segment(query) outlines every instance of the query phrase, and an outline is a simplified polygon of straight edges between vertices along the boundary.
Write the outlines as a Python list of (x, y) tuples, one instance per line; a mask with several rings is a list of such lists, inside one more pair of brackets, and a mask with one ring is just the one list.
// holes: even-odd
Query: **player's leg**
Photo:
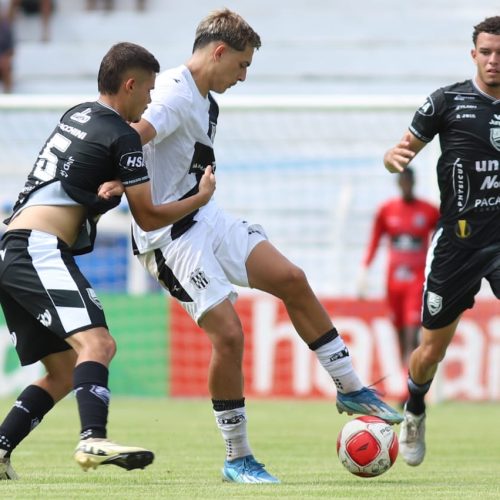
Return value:
[[(243, 386), (242, 360), (243, 354), (243, 335), (241, 323), (232, 304), (237, 295), (213, 251), (213, 229), (200, 221), (187, 232), (163, 248), (140, 255), (139, 259), (141, 263), (163, 288), (167, 289), (192, 318), (206, 333), (212, 344), (211, 358), (209, 368), (209, 388), (215, 420), (226, 445), (226, 458), (223, 469), (223, 478), (229, 481), (255, 483), (277, 482), (276, 478), (267, 473), (263, 466), (255, 461), (248, 442), (247, 433), (247, 420)], [(234, 259), (237, 252), (227, 253), (229, 259)]]
[(319, 361), (331, 376), (337, 388), (337, 408), (350, 414), (357, 413), (375, 415), (392, 423), (399, 423), (402, 419), (401, 415), (378, 398), (374, 392), (363, 386), (352, 366), (352, 361), (347, 348), (334, 326), (328, 314), (312, 290), (303, 271), (293, 264), (266, 240), (257, 244), (250, 253), (246, 262), (246, 267), (250, 286), (270, 293), (283, 301), (291, 321), (299, 335), (315, 353)]
[(242, 366), (244, 339), (241, 323), (231, 302), (227, 298), (205, 313), (199, 320), (199, 324), (207, 334), (212, 345), (208, 382), (216, 422), (224, 440), (226, 449), (226, 459), (222, 470), (223, 478), (228, 481), (244, 483), (274, 483), (279, 481), (266, 471), (263, 464), (257, 462), (250, 447), (247, 434), (247, 420), (243, 387), (243, 375)]
[(47, 373), (41, 378), (25, 388), (17, 398), (14, 405), (0, 425), (0, 479), (16, 479), (17, 477), (10, 463), (11, 454), (19, 444), (34, 428), (38, 426), (45, 416), (55, 404), (69, 393), (72, 387), (72, 375), (76, 359), (76, 354), (72, 349), (49, 355), (41, 360), (45, 367)]
[(401, 425), (399, 440), (400, 446), (400, 453), (408, 465), (415, 466), (421, 464), (425, 456), (426, 447), (425, 442), (425, 422), (426, 418), (424, 398), (430, 388), (439, 363), (444, 358), (446, 350), (454, 335), (459, 319), (458, 317), (455, 321), (445, 327), (433, 330), (422, 328), (420, 345), (414, 350), (410, 357), (409, 366), (408, 386), (409, 396), (404, 409), (404, 419)]
[(423, 284), (423, 279), (411, 284), (405, 289), (402, 304), (402, 359), (405, 366), (409, 367), (409, 357), (419, 344), (419, 339), (421, 327), (421, 320)]
[[(115, 342), (107, 330), (105, 317), (100, 303), (88, 281), (81, 273), (67, 245), (52, 235), (35, 231), (9, 231), (1, 241), (5, 252), (2, 264), (0, 298), (10, 332), (16, 332), (17, 340), (16, 349), (23, 365), (33, 363), (39, 360), (47, 360), (51, 369), (57, 367), (48, 356), (74, 348), (77, 360), (72, 359), (71, 383), (75, 391), (81, 419), (85, 432), (81, 439), (102, 439), (106, 437), (109, 392), (107, 388), (108, 366), (116, 350)], [(138, 466), (134, 457), (130, 461), (135, 467), (130, 466), (115, 449), (113, 456), (117, 461), (104, 461), (111, 456), (103, 457), (104, 453), (99, 453), (93, 466), (103, 463), (113, 463), (130, 469)], [(45, 380), (46, 386), (53, 388), (55, 398), (68, 384), (68, 374), (62, 378), (60, 388), (51, 380)], [(16, 309), (15, 304), (22, 304), (23, 311)], [(152, 460), (151, 451), (145, 461)]]
[(391, 323), (396, 331), (398, 339), (399, 350), (402, 364), (407, 368), (407, 359), (404, 355), (405, 351), (404, 334), (404, 303), (405, 295), (400, 284), (389, 281), (386, 294), (386, 301), (389, 311)]
[(118, 444), (109, 440), (107, 434), (107, 423), (109, 410), (110, 396), (108, 385), (109, 372), (108, 367), (116, 351), (116, 343), (105, 327), (97, 327), (68, 336), (67, 341), (77, 353), (77, 359), (73, 374), (73, 387), (76, 397), (81, 424), (80, 441), (75, 451), (74, 457), (78, 464), (85, 470), (102, 465), (112, 464), (130, 470), (138, 468), (143, 468), (152, 463), (154, 456), (151, 451), (139, 447)]

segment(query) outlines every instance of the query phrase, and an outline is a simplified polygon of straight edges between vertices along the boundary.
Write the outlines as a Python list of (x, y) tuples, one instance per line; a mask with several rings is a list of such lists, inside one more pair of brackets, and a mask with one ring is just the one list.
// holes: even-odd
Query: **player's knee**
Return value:
[(70, 338), (71, 340), (71, 344), (80, 356), (83, 352), (88, 359), (93, 359), (102, 363), (109, 363), (116, 353), (117, 348), (115, 340), (105, 328), (99, 328), (77, 334)]
[(432, 365), (440, 363), (444, 359), (446, 352), (446, 347), (436, 344), (429, 344), (421, 347), (421, 359), (424, 363), (428, 365)]
[(292, 299), (296, 296), (302, 296), (305, 292), (305, 291), (309, 290), (309, 286), (305, 272), (300, 268), (294, 265), (288, 269), (286, 274), (281, 281), (280, 285), (280, 289), (282, 294), (281, 298), (285, 300), (288, 298)]
[(220, 334), (212, 337), (213, 341), (212, 340), (213, 347), (220, 356), (227, 356), (234, 358), (240, 356), (243, 351), (244, 345), (244, 338), (242, 328), (236, 326), (232, 328), (228, 328), (223, 331), (221, 330)]

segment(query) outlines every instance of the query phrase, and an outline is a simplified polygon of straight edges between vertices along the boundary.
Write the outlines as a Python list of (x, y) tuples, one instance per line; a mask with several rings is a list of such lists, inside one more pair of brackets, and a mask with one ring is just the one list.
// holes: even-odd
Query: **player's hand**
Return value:
[(124, 187), (121, 181), (117, 180), (114, 180), (105, 182), (99, 186), (97, 194), (100, 198), (107, 200), (113, 197), (117, 196), (121, 196), (124, 192)]
[(415, 152), (410, 149), (411, 135), (408, 131), (398, 144), (397, 144), (386, 152), (384, 156), (384, 165), (387, 170), (392, 173), (401, 173), (415, 156)]
[(203, 204), (208, 203), (214, 192), (216, 188), (216, 181), (212, 166), (210, 165), (205, 168), (204, 173), (200, 181), (199, 186), (199, 194), (203, 200)]

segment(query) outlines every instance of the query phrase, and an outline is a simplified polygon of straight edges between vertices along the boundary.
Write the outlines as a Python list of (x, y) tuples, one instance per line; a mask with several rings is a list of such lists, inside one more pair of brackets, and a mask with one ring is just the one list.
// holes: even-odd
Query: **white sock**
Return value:
[(235, 409), (220, 411), (214, 411), (217, 425), (225, 442), (226, 448), (226, 459), (231, 460), (253, 454), (248, 443), (246, 425), (247, 421), (245, 407), (241, 407)]
[(360, 390), (363, 386), (352, 366), (352, 361), (346, 346), (339, 335), (336, 338), (314, 350), (320, 362), (330, 375), (335, 383), (338, 392), (343, 393), (347, 393)]

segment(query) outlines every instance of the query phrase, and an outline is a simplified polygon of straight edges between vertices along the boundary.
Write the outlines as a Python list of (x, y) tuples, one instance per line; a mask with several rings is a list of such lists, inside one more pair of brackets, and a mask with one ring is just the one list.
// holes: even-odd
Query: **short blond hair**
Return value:
[(261, 45), (260, 37), (240, 15), (226, 8), (212, 12), (200, 22), (196, 30), (193, 52), (197, 49), (201, 48), (214, 41), (220, 41), (225, 43), (232, 48), (239, 51), (244, 51), (248, 44), (255, 49), (259, 49)]

